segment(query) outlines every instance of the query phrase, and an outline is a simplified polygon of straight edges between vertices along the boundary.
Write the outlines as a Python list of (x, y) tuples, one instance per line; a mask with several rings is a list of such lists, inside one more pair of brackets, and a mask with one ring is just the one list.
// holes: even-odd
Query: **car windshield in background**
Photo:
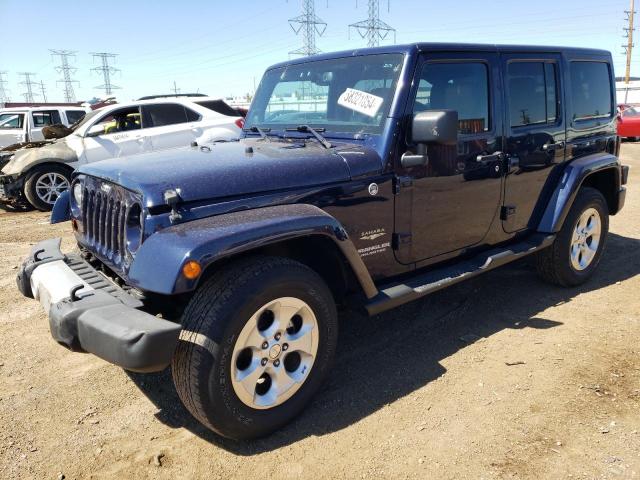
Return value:
[(208, 109), (214, 111), (223, 115), (235, 117), (240, 116), (240, 113), (223, 101), (219, 100), (209, 100), (207, 101), (196, 101), (195, 103)]
[(266, 72), (255, 95), (248, 117), (247, 128), (255, 126), (277, 130), (304, 125), (309, 125), (315, 128), (323, 128), (328, 132), (363, 133), (380, 133), (392, 102), (403, 60), (403, 54), (381, 54), (314, 61), (272, 69)]
[(0, 128), (10, 129), (23, 128), (24, 124), (24, 114), (20, 113), (21, 114), (11, 113), (7, 113), (3, 114), (0, 114)]
[(83, 118), (79, 121), (75, 123), (71, 126), (72, 130), (76, 131), (77, 130), (90, 122), (100, 113), (101, 113), (99, 109), (98, 110), (94, 110), (85, 114)]
[(640, 111), (638, 108), (634, 107), (629, 107), (622, 111), (622, 116), (627, 117), (635, 117), (640, 116)]

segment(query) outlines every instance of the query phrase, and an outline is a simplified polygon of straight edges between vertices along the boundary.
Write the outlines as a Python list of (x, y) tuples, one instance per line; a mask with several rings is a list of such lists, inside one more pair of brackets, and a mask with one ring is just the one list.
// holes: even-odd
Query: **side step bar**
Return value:
[(421, 297), (511, 262), (538, 251), (551, 245), (555, 239), (555, 235), (537, 233), (518, 243), (484, 252), (472, 258), (450, 266), (434, 269), (418, 275), (403, 283), (390, 284), (381, 287), (378, 294), (366, 303), (365, 307), (369, 315), (374, 315)]

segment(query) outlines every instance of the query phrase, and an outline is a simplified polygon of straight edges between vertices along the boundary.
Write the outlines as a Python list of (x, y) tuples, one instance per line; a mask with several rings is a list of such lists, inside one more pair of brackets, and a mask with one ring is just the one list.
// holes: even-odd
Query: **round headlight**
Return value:
[(76, 205), (80, 208), (82, 207), (83, 193), (83, 188), (82, 183), (78, 182), (74, 184), (73, 189), (73, 195)]

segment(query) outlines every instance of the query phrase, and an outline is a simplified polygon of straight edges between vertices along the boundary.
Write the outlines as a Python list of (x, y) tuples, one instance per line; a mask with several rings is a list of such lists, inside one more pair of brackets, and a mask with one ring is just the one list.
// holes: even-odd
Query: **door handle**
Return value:
[(501, 152), (496, 152), (492, 154), (480, 155), (478, 155), (475, 160), (479, 163), (485, 164), (489, 162), (499, 161), (503, 159), (505, 155)]
[(560, 142), (544, 144), (541, 148), (545, 151), (554, 151), (562, 149), (566, 148), (565, 147), (565, 143), (564, 141), (560, 141)]

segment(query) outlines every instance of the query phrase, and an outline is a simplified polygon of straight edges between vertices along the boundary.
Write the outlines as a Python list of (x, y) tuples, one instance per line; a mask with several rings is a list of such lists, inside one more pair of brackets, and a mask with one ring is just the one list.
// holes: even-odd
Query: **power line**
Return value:
[(296, 35), (302, 32), (303, 42), (303, 46), (288, 53), (291, 55), (298, 55), (309, 56), (317, 54), (321, 52), (316, 46), (316, 34), (321, 37), (327, 29), (327, 23), (315, 15), (315, 0), (301, 0), (302, 8), (302, 14), (288, 20), (289, 24)]
[(72, 103), (76, 102), (75, 94), (73, 84), (78, 82), (71, 79), (71, 75), (76, 73), (77, 69), (69, 65), (68, 60), (69, 57), (75, 57), (76, 52), (67, 50), (57, 50), (49, 49), (53, 56), (59, 56), (60, 58), (61, 64), (55, 68), (58, 73), (62, 73), (63, 78), (57, 82), (64, 82), (64, 90), (65, 102)]
[(6, 87), (6, 86), (8, 82), (4, 79), (4, 74), (5, 76), (8, 72), (6, 71), (0, 71), (0, 103), (5, 103), (10, 101), (9, 95), (9, 91)]
[(31, 75), (32, 76), (36, 74), (32, 72), (18, 72), (18, 75), (24, 76), (24, 81), (19, 83), (21, 85), (25, 85), (26, 91), (22, 94), (25, 98), (25, 102), (29, 103), (33, 103), (35, 94), (34, 95), (33, 89), (34, 85), (38, 85), (38, 83), (31, 79)]
[[(374, 47), (379, 46), (380, 40), (385, 40), (391, 32), (393, 32), (395, 44), (396, 30), (386, 23), (380, 20), (379, 7), (379, 0), (368, 0), (368, 19), (354, 23), (349, 25), (349, 33), (352, 28), (356, 30), (362, 38), (367, 38), (367, 47)], [(388, 11), (390, 7), (390, 0), (388, 0)], [(357, 0), (356, 2), (356, 9), (357, 7)]]
[(102, 73), (104, 82), (103, 84), (93, 88), (104, 89), (106, 95), (111, 95), (114, 89), (120, 89), (121, 87), (111, 84), (111, 75), (121, 70), (109, 65), (109, 59), (115, 58), (117, 54), (102, 52), (92, 53), (94, 60), (97, 56), (101, 61), (101, 66), (92, 68), (91, 71)]

